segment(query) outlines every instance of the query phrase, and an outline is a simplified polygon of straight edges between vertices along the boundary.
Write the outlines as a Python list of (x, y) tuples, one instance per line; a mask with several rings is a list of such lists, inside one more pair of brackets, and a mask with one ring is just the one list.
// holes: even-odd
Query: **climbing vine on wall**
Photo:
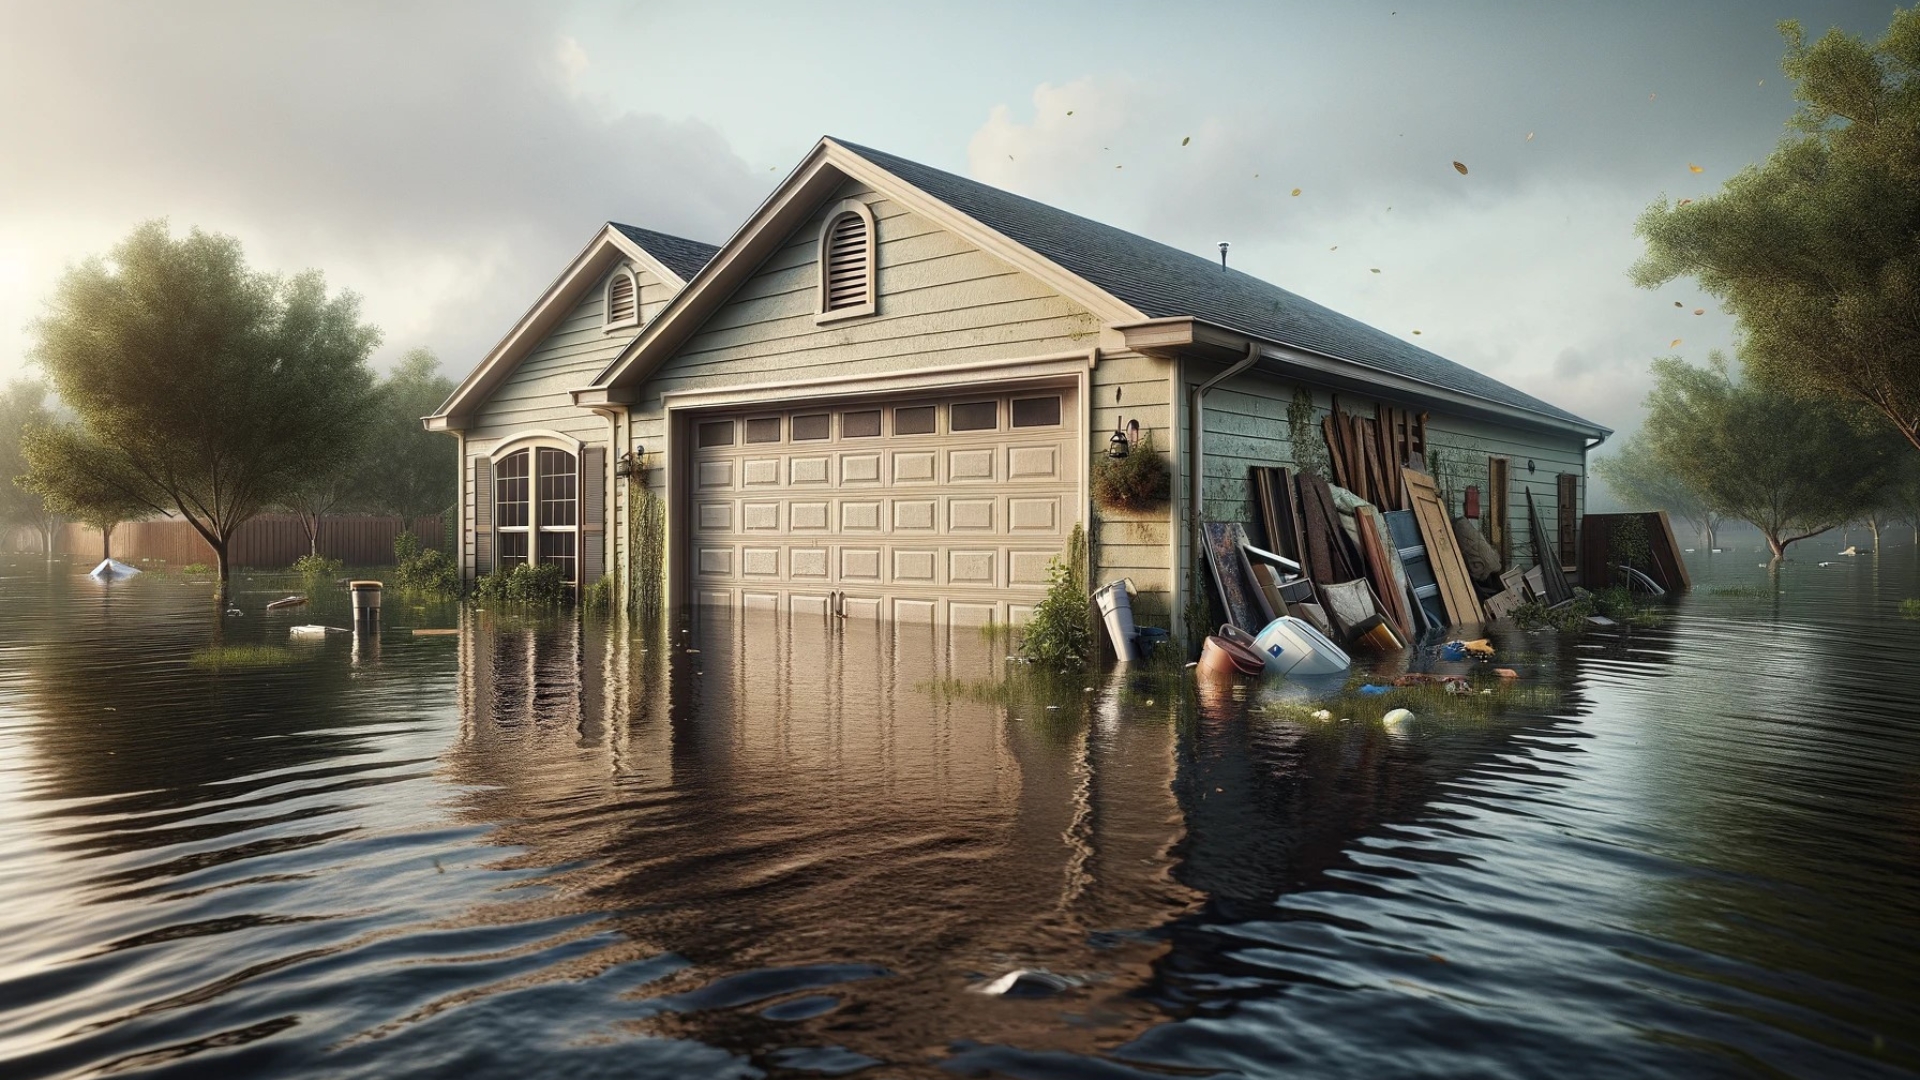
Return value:
[(1331, 469), (1323, 435), (1315, 420), (1315, 407), (1311, 391), (1301, 388), (1296, 391), (1286, 413), (1294, 463), (1297, 470), (1314, 472), (1323, 478), (1331, 477)]
[(665, 579), (666, 509), (664, 500), (647, 486), (645, 478), (651, 465), (650, 460), (643, 458), (633, 476), (628, 477), (628, 583), (630, 610), (635, 621), (659, 614), (664, 601)]

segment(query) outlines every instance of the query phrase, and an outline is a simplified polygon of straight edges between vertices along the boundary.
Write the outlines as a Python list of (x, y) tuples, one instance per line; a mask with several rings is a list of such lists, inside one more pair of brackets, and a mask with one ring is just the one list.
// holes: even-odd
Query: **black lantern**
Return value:
[(1117, 421), (1115, 430), (1109, 440), (1108, 455), (1110, 459), (1118, 460), (1126, 458), (1130, 451), (1131, 443), (1125, 430)]
[(621, 455), (617, 460), (615, 466), (615, 477), (620, 478), (629, 478), (643, 474), (639, 464), (639, 458), (644, 452), (643, 447), (636, 445), (633, 451)]

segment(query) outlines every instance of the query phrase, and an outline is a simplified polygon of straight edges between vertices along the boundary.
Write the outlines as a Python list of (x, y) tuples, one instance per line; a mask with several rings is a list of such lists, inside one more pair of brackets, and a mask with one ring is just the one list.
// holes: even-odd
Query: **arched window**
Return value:
[(605, 324), (608, 329), (637, 325), (639, 308), (637, 283), (632, 273), (624, 268), (615, 271), (609, 279), (606, 287), (605, 308)]
[(816, 322), (825, 322), (872, 314), (876, 311), (875, 268), (876, 235), (874, 218), (868, 207), (857, 200), (844, 200), (828, 212), (819, 242), (820, 283)]
[(579, 477), (577, 456), (568, 450), (549, 446), (534, 446), (514, 450), (495, 459), (493, 520), (496, 568), (502, 570), (530, 563), (555, 563), (562, 567), (563, 580), (570, 584), (577, 582), (579, 545)]

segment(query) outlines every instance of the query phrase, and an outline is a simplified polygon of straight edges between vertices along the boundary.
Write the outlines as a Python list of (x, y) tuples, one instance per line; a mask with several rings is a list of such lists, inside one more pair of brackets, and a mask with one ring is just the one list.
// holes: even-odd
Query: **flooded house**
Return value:
[[(1230, 267), (1226, 255), (1181, 250), (890, 154), (824, 138), (728, 241), (718, 247), (626, 225), (607, 223), (425, 424), (460, 440), (460, 559), (466, 579), (521, 564), (555, 562), (577, 589), (611, 576), (623, 599), (658, 581), (669, 604), (957, 625), (1018, 623), (1039, 599), (1075, 525), (1087, 528), (1093, 580), (1133, 579), (1137, 619), (1172, 626), (1192, 586), (1192, 520), (1251, 520), (1248, 466), (1298, 464), (1295, 442), (1331, 410), (1401, 409), (1426, 418), (1426, 457), (1460, 487), (1506, 476), (1492, 510), (1523, 536), (1530, 492), (1564, 564), (1574, 563), (1589, 452), (1608, 429), (1469, 368)], [(1093, 501), (1089, 480), (1105, 457), (1134, 452), (1164, 454), (1172, 476), (1167, 499), (1146, 509), (1109, 509)]]

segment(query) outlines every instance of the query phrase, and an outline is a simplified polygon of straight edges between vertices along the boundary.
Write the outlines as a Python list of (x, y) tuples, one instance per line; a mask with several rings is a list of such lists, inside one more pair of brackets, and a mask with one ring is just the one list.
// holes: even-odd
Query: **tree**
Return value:
[(1638, 435), (1623, 443), (1612, 455), (1594, 460), (1593, 469), (1624, 504), (1644, 510), (1666, 510), (1688, 521), (1710, 549), (1715, 548), (1717, 529), (1725, 515), (1708, 504), (1703, 497), (1660, 463), (1644, 435)]
[(113, 476), (117, 466), (112, 453), (75, 425), (40, 425), (27, 429), (21, 444), (29, 472), (21, 478), (24, 486), (38, 494), (50, 511), (96, 528), (102, 533), (102, 560), (111, 558), (111, 536), (119, 524), (147, 516), (154, 510), (150, 503), (117, 483)]
[(418, 347), (402, 357), (388, 377), (379, 384), (368, 439), (366, 462), (356, 487), (356, 501), (370, 511), (401, 516), (408, 520), (439, 512), (455, 501), (458, 482), (458, 446), (443, 434), (426, 431), (420, 419), (434, 412), (453, 392), (454, 382), (438, 374), (439, 362), (430, 350)]
[(1889, 519), (1906, 522), (1913, 531), (1913, 540), (1916, 547), (1920, 547), (1920, 456), (1902, 455), (1897, 465), (1894, 476), (1886, 491), (1886, 514)]
[(1648, 414), (1642, 430), (1654, 460), (1707, 503), (1756, 526), (1766, 537), (1776, 560), (1784, 557), (1786, 546), (1856, 519), (1877, 501), (1893, 464), (1880, 433), (1864, 429), (1855, 415), (1822, 400), (1807, 401), (1752, 380), (1735, 379), (1722, 355), (1716, 352), (1707, 368), (1695, 368), (1674, 357), (1654, 361), (1655, 386), (1647, 398)]
[(51, 423), (52, 415), (45, 405), (46, 387), (38, 381), (19, 378), (0, 391), (0, 529), (32, 527), (41, 534), (44, 552), (51, 557), (54, 547), (54, 532), (59, 522), (59, 515), (47, 506), (39, 494), (20, 483), (28, 469), (23, 445), (26, 431)]
[(230, 593), (229, 541), (239, 526), (269, 504), (286, 499), (306, 476), (337, 469), (351, 455), (370, 395), (371, 375), (365, 361), (380, 334), (358, 320), (358, 298), (347, 292), (328, 297), (322, 275), (312, 270), (289, 279), (250, 270), (235, 239), (196, 231), (176, 240), (162, 221), (143, 224), (113, 250), (111, 263), (94, 257), (68, 271), (55, 291), (49, 315), (35, 323), (36, 357), (102, 457), (94, 465), (100, 480), (155, 512), (181, 514), (215, 551), (222, 603)]
[(1920, 448), (1920, 8), (1897, 11), (1886, 34), (1873, 45), (1834, 29), (1809, 46), (1797, 22), (1780, 24), (1788, 49), (1783, 65), (1801, 104), (1783, 141), (1765, 163), (1742, 170), (1716, 196), (1669, 205), (1664, 197), (1644, 212), (1636, 227), (1648, 250), (1631, 272), (1636, 284), (1649, 288), (1692, 276), (1737, 317), (1743, 334), (1742, 357), (1754, 377), (1791, 391), (1862, 404), (1886, 419), (1914, 448)]

